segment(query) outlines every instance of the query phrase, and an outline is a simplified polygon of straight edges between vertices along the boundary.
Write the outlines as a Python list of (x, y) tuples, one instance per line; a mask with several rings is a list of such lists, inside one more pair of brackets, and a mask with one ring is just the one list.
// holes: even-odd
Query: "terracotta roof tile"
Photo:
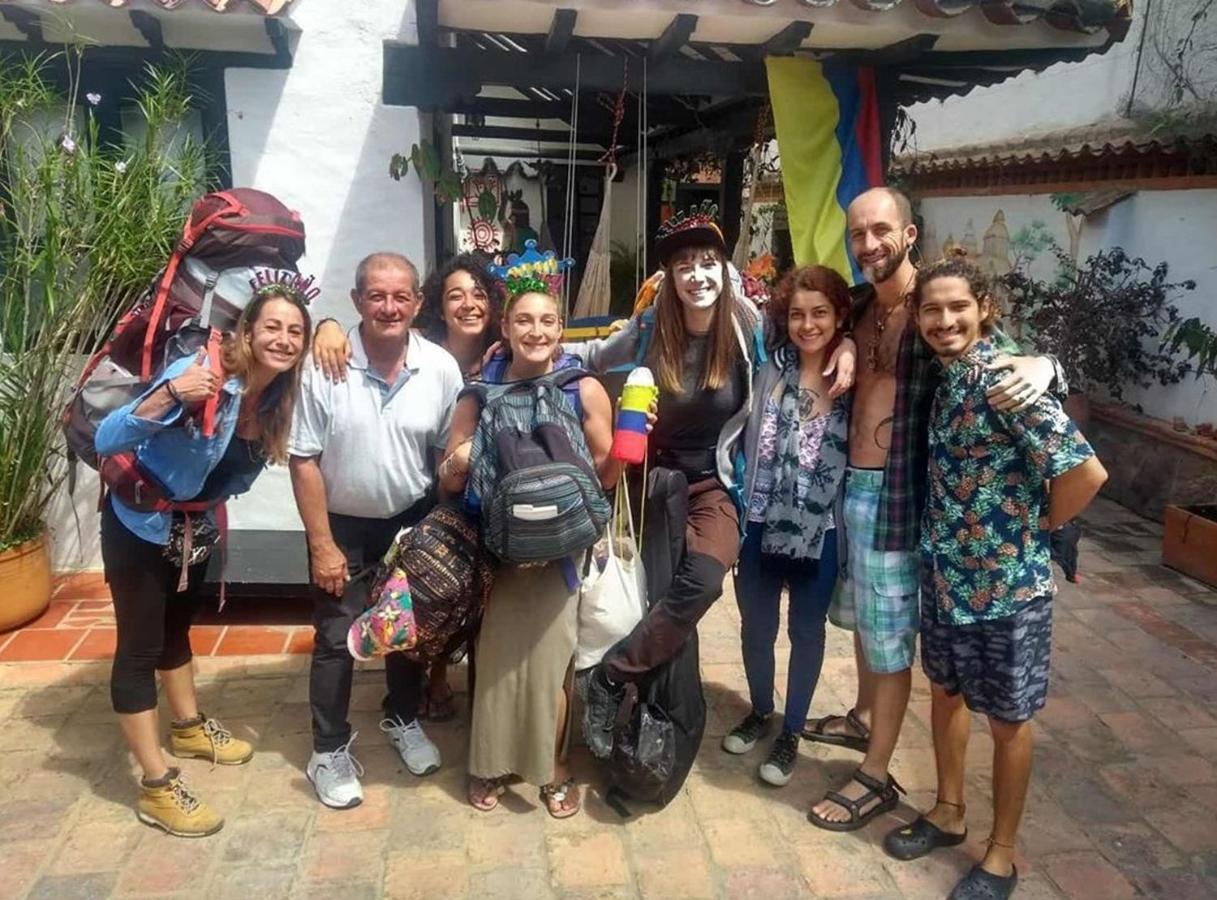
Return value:
[(1121, 182), (1184, 178), (1217, 178), (1217, 134), (1203, 127), (1159, 132), (1131, 120), (1110, 120), (1085, 127), (1042, 134), (1022, 139), (900, 156), (893, 161), (892, 173), (920, 191), (975, 189), (992, 193), (996, 188), (1079, 182), (1104, 182), (1115, 185)]

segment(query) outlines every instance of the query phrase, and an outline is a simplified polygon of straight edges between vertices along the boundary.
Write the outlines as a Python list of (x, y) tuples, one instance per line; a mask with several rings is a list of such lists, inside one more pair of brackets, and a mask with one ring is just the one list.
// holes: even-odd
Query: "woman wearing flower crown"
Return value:
[[(157, 709), (157, 671), (173, 714), (169, 750), (176, 757), (201, 757), (226, 766), (246, 763), (254, 749), (200, 711), (196, 701), (189, 631), (210, 548), (220, 536), (210, 514), (137, 511), (111, 492), (102, 513), (101, 546), (106, 579), (112, 593), (118, 641), (111, 678), (111, 696), (125, 739), (143, 773), (138, 808), (139, 820), (179, 836), (203, 836), (219, 830), (224, 821), (184, 784), (178, 768), (167, 766), (161, 747)], [(98, 428), (94, 443), (100, 457), (133, 452), (139, 470), (157, 482), (171, 501), (216, 505), (248, 490), (269, 461), (284, 464), (301, 367), (311, 329), (305, 293), (296, 283), (263, 283), (222, 345), (219, 369), (210, 367), (205, 350), (171, 363), (143, 396), (108, 415)], [(214, 433), (208, 436), (195, 420), (206, 400), (219, 394)]]
[[(505, 286), (502, 281), (488, 270), (489, 258), (477, 253), (466, 253), (454, 257), (427, 278), (422, 288), (423, 301), (415, 322), (425, 337), (441, 346), (455, 358), (466, 381), (480, 376), (486, 350), (499, 339), (498, 324)], [(344, 380), (351, 349), (345, 330), (336, 319), (325, 319), (318, 325), (312, 351), (313, 362), (333, 381)], [(447, 659), (434, 662), (430, 668), (429, 679), (419, 716), (434, 721), (447, 721), (456, 715), (455, 697), (447, 678)]]
[[(505, 564), (498, 568), (484, 614), (476, 650), (477, 675), (472, 702), (468, 799), (479, 811), (493, 810), (511, 777), (539, 786), (541, 798), (551, 816), (564, 819), (577, 813), (581, 805), (578, 790), (568, 776), (564, 759), (569, 725), (571, 670), (576, 641), (578, 578), (568, 560), (525, 567)], [(558, 301), (550, 286), (534, 276), (508, 277), (509, 298), (501, 323), (509, 353), (502, 365), (488, 366), (484, 376), (490, 382), (516, 382), (539, 378), (555, 371), (555, 352), (559, 349), (564, 324)], [(612, 407), (604, 387), (594, 378), (586, 376), (563, 390), (563, 399), (580, 416), (589, 454), (602, 486), (611, 487), (619, 477), (620, 465), (608, 456), (612, 438)], [(439, 469), (441, 487), (449, 497), (462, 494), (469, 479), (470, 453), (481, 410), (478, 396), (465, 396), (455, 410), (445, 457)]]
[(634, 316), (623, 329), (608, 338), (573, 347), (593, 371), (605, 371), (621, 365), (646, 365), (656, 373), (659, 389), (658, 420), (649, 441), (649, 464), (682, 473), (688, 485), (688, 507), (684, 549), (666, 597), (653, 598), (649, 612), (627, 638), (611, 649), (590, 677), (583, 730), (594, 756), (607, 758), (613, 746), (613, 726), (627, 684), (673, 658), (707, 610), (721, 595), (724, 578), (738, 557), (741, 530), (740, 442), (752, 403), (753, 375), (765, 357), (763, 325), (755, 308), (734, 289), (722, 233), (714, 218), (718, 208), (708, 202), (670, 218), (660, 228), (654, 245), (664, 273), (653, 306)]

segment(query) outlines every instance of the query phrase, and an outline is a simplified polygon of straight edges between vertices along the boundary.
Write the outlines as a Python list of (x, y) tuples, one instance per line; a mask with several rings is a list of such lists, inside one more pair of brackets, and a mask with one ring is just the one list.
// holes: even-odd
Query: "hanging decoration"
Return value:
[(611, 199), (612, 184), (617, 174), (616, 153), (619, 130), (625, 114), (625, 100), (628, 88), (628, 59), (623, 72), (623, 85), (614, 106), (612, 132), (609, 147), (599, 161), (606, 165), (601, 212), (572, 316), (576, 319), (608, 315), (611, 302)]
[(463, 182), (462, 204), (464, 213), (469, 219), (469, 225), (461, 229), (460, 248), (465, 252), (474, 251), (495, 255), (503, 249), (504, 241), (503, 229), (497, 218), (503, 201), (503, 179), (494, 161), (487, 158), (481, 172), (468, 174)]

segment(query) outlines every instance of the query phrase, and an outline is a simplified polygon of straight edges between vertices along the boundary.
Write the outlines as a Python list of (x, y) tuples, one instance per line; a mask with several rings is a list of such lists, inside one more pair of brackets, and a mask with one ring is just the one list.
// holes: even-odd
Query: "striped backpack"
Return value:
[(483, 544), (499, 561), (518, 565), (541, 564), (573, 556), (589, 549), (604, 532), (611, 509), (602, 489), (585, 439), (580, 416), (568, 394), (577, 395), (577, 382), (589, 374), (580, 368), (566, 368), (535, 379), (502, 384), (472, 383), (462, 392), (478, 396), (483, 407), (471, 448), (469, 477), (465, 498), (467, 510), (481, 519)]

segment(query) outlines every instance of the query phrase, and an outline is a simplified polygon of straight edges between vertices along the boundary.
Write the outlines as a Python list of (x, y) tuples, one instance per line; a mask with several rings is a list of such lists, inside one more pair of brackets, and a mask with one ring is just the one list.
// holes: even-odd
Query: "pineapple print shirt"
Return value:
[(985, 392), (1004, 375), (983, 368), (1000, 354), (989, 342), (982, 340), (947, 366), (934, 396), (928, 435), (928, 493), (921, 538), (924, 579), (946, 621), (959, 625), (1011, 616), (1030, 600), (1053, 593), (1046, 482), (1066, 472), (1095, 454), (1083, 436), (1049, 393), (1021, 413), (1001, 412), (989, 404)]

